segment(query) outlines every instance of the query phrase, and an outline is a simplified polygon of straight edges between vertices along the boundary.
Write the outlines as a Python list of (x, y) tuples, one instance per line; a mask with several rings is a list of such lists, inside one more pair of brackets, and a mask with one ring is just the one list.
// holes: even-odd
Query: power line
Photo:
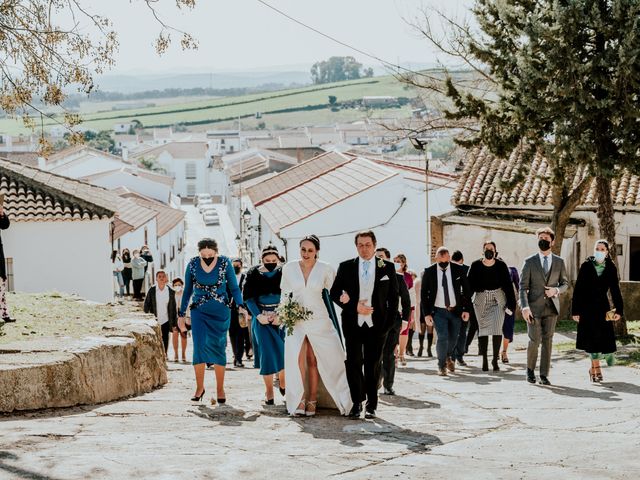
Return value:
[(338, 39), (337, 38), (323, 32), (318, 29), (303, 22), (272, 5), (263, 0), (257, 0), (257, 2), (274, 11), (280, 15), (305, 28), (312, 31), (317, 34), (328, 39), (333, 42), (359, 53), (362, 55), (375, 60), (388, 67), (398, 70), (402, 70), (408, 73), (421, 76), (435, 80), (439, 80), (437, 78), (427, 74), (409, 69), (395, 63), (387, 61), (376, 55), (365, 51)]

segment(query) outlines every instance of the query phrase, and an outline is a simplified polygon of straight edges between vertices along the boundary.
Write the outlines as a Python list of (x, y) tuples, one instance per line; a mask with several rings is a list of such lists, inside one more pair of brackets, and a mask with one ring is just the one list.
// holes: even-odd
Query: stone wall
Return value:
[(624, 314), (626, 321), (636, 321), (640, 320), (640, 282), (628, 281), (621, 281), (620, 285), (623, 298), (624, 308)]
[(109, 322), (103, 329), (103, 336), (74, 339), (64, 337), (12, 343), (0, 346), (0, 412), (6, 412), (102, 403), (147, 392), (168, 382), (160, 329), (155, 320), (146, 315), (134, 315), (129, 318)]

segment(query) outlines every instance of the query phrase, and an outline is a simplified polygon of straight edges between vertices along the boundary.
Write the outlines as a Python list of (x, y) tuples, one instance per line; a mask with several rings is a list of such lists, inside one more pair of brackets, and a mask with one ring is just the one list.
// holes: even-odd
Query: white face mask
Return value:
[(173, 287), (176, 292), (181, 292), (183, 288), (182, 286), (178, 285), (177, 285)]
[(397, 262), (394, 262), (394, 266), (396, 270), (401, 270), (402, 268), (402, 264)]
[(602, 263), (605, 261), (606, 257), (606, 252), (600, 251), (595, 251), (594, 254), (595, 259), (598, 263)]

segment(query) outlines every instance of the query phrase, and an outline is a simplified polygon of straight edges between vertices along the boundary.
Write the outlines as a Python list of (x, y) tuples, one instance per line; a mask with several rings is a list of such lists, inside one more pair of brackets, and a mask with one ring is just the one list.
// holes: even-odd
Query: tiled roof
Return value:
[[(508, 159), (499, 159), (492, 155), (486, 147), (477, 147), (466, 152), (465, 167), (453, 201), (456, 206), (470, 206), (504, 208), (552, 208), (552, 194), (549, 182), (547, 180), (550, 176), (550, 169), (547, 161), (541, 154), (537, 154), (524, 173), (524, 179), (510, 191), (506, 189), (500, 184), (511, 179), (524, 160), (516, 149)], [(625, 171), (620, 179), (610, 182), (615, 208), (640, 210), (640, 178)], [(597, 202), (595, 179), (588, 189), (581, 207), (594, 208)], [(579, 169), (573, 178), (567, 179), (573, 189), (585, 175), (585, 169)]]
[(124, 198), (128, 199), (145, 208), (155, 211), (157, 215), (156, 219), (157, 225), (157, 236), (161, 237), (174, 228), (177, 224), (183, 220), (187, 213), (182, 210), (173, 208), (160, 202), (137, 193), (132, 192), (124, 190), (117, 193)]
[[(259, 189), (262, 195), (266, 194), (265, 184), (272, 186), (271, 194), (261, 201), (254, 204), (274, 232), (277, 233), (287, 226), (291, 225), (391, 178), (399, 174), (392, 170), (363, 158), (355, 157), (348, 157), (332, 153), (325, 156), (333, 162), (316, 159), (304, 163), (308, 169), (315, 168), (315, 175), (289, 174), (295, 167), (249, 189), (250, 198), (253, 190)], [(285, 181), (277, 177), (287, 177)], [(324, 170), (317, 170), (322, 166)], [(337, 160), (336, 156), (343, 158)]]
[(113, 217), (118, 208), (113, 199), (119, 198), (103, 188), (90, 185), (80, 181), (67, 178), (18, 163), (0, 159), (0, 192), (5, 195), (4, 206), (11, 220), (20, 221), (83, 220), (109, 219)]
[(145, 150), (137, 152), (131, 156), (136, 158), (145, 157), (155, 158), (165, 151), (169, 153), (173, 158), (188, 159), (199, 159), (205, 157), (207, 150), (207, 143), (203, 141), (204, 142), (172, 142)]
[(123, 198), (110, 192), (109, 193), (113, 195), (115, 203), (117, 206), (117, 217), (131, 227), (130, 230), (135, 230), (154, 218), (158, 214), (154, 210), (138, 204), (131, 200)]
[(10, 161), (23, 164), (29, 166), (34, 167), (38, 167), (39, 161), (38, 163), (39, 154), (36, 152), (19, 152), (4, 152), (0, 153), (0, 157), (1, 157)]
[(83, 177), (81, 179), (90, 183), (118, 172), (122, 172), (143, 178), (172, 187), (174, 183), (174, 179), (166, 175), (148, 170), (138, 167), (138, 168), (123, 166), (123, 167), (116, 169), (97, 173)]
[(336, 152), (328, 152), (293, 167), (266, 181), (249, 188), (247, 192), (253, 204), (257, 206), (262, 202), (271, 197), (309, 181), (314, 178), (353, 160), (356, 157), (344, 155)]
[(80, 144), (79, 145), (71, 146), (52, 154), (46, 159), (47, 163), (54, 163), (60, 160), (73, 156), (74, 160), (79, 159), (84, 156), (98, 156), (110, 158), (118, 161), (123, 162), (122, 158), (113, 154), (90, 147), (86, 145)]
[[(224, 157), (224, 161), (227, 165), (226, 169), (229, 177), (232, 182), (240, 181), (244, 178), (252, 178), (259, 175), (273, 171), (282, 171), (298, 163), (295, 158), (276, 152), (266, 150), (253, 149), (237, 154), (228, 155)], [(230, 156), (233, 156), (237, 158), (228, 159)]]

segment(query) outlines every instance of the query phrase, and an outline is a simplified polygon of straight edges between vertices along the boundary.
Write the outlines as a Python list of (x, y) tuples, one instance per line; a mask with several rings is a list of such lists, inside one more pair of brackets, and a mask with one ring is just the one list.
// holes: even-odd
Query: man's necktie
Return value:
[(363, 279), (364, 283), (368, 283), (369, 277), (369, 267), (370, 261), (363, 261)]
[(549, 271), (548, 256), (544, 256), (543, 263), (543, 268), (545, 276), (547, 276)]
[(443, 290), (444, 295), (445, 305), (448, 309), (450, 306), (450, 295), (448, 286), (448, 282), (446, 274), (446, 270), (443, 270), (442, 284)]

